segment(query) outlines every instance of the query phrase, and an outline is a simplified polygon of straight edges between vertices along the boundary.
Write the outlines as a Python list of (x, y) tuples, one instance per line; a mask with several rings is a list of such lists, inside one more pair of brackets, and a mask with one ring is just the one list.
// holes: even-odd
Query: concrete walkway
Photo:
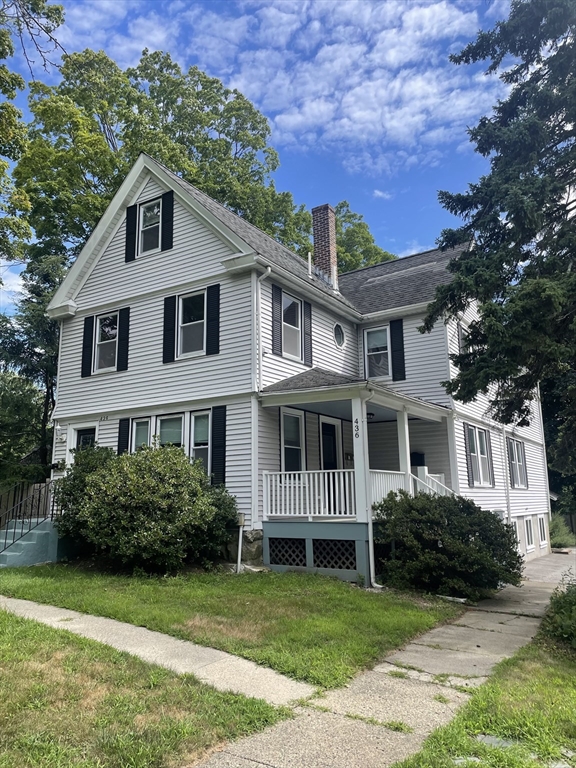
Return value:
[[(399, 651), (392, 654), (372, 670), (356, 677), (348, 687), (309, 699), (306, 707), (296, 708), (294, 719), (283, 722), (257, 735), (231, 743), (202, 763), (198, 768), (312, 768), (384, 768), (417, 752), (428, 735), (438, 727), (447, 724), (469, 695), (465, 690), (481, 684), (499, 661), (510, 656), (535, 635), (551, 594), (562, 575), (576, 560), (574, 555), (550, 555), (526, 565), (524, 584), (520, 588), (506, 587), (493, 599), (484, 601), (468, 611), (452, 624), (434, 629)], [(392, 730), (406, 726), (406, 732)]]
[(469, 696), (467, 690), (483, 683), (496, 664), (533, 639), (552, 592), (565, 570), (576, 565), (576, 554), (550, 555), (527, 564), (522, 588), (509, 587), (465, 613), (454, 623), (433, 629), (377, 665), (373, 670), (358, 675), (349, 686), (318, 696), (310, 685), (291, 680), (273, 671), (237, 657), (128, 624), (22, 600), (0, 597), (1, 609), (102, 642), (179, 673), (189, 673), (221, 690), (228, 690), (263, 699), (275, 705), (293, 704), (295, 717), (254, 736), (231, 743), (202, 763), (199, 768), (332, 768), (384, 768), (417, 752), (425, 739), (435, 728), (447, 724)]
[(35, 620), (58, 629), (64, 629), (75, 634), (98, 641), (180, 674), (192, 674), (203, 682), (223, 691), (230, 691), (265, 700), (274, 706), (287, 705), (312, 695), (316, 690), (310, 685), (290, 679), (270, 669), (221, 651), (174, 638), (159, 632), (109, 619), (33, 602), (0, 596), (0, 608), (22, 617)]

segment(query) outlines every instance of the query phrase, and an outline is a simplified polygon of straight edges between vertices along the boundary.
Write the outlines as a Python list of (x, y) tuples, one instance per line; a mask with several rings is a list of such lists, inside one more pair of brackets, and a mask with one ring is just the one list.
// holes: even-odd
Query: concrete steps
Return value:
[[(58, 536), (52, 521), (48, 520), (33, 520), (25, 522), (24, 529), (24, 535), (22, 535), (22, 521), (13, 521), (0, 531), (0, 546), (4, 546), (5, 540), (8, 546), (0, 555), (0, 567), (20, 567), (55, 561)], [(30, 525), (35, 526), (30, 530), (26, 530)], [(17, 539), (10, 544), (13, 536)]]

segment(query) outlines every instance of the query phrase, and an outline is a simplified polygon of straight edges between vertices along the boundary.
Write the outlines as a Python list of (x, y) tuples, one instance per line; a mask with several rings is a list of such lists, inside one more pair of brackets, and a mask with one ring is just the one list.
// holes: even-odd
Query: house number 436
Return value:
[(359, 439), (360, 435), (360, 427), (359, 420), (355, 418), (354, 425), (354, 437)]

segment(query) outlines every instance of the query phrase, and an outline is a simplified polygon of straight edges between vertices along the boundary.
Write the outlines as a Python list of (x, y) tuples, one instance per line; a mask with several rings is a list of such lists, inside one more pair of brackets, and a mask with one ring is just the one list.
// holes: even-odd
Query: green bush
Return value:
[(180, 568), (186, 560), (205, 562), (216, 557), (229, 537), (227, 528), (236, 523), (236, 502), (223, 487), (212, 487), (200, 462), (190, 462), (181, 448), (168, 446), (161, 448), (146, 447), (136, 453), (117, 455), (83, 476), (84, 490), (82, 498), (74, 497), (74, 505), (64, 513), (69, 517), (63, 528), (72, 529), (93, 546), (98, 555), (133, 568), (168, 571)]
[(551, 547), (556, 548), (571, 547), (576, 546), (576, 536), (571, 531), (565, 520), (561, 515), (553, 514), (549, 525), (550, 539)]
[(542, 631), (544, 635), (566, 644), (576, 651), (576, 579), (571, 574), (567, 574), (552, 595), (547, 612), (542, 624)]
[(375, 507), (375, 540), (381, 552), (382, 577), (386, 583), (401, 588), (414, 588), (433, 593), (469, 598), (475, 600), (487, 595), (502, 584), (520, 584), (522, 571), (522, 558), (517, 551), (515, 532), (512, 527), (504, 523), (493, 513), (482, 509), (465, 497), (440, 497), (421, 493), (412, 498), (403, 490), (396, 496), (393, 492)]
[(116, 455), (112, 448), (95, 445), (78, 450), (73, 450), (74, 460), (72, 464), (66, 468), (66, 474), (55, 482), (55, 500), (61, 511), (60, 515), (56, 522), (59, 534), (71, 536), (75, 541), (85, 543), (84, 524), (79, 518), (79, 511), (85, 499), (87, 482), (88, 477), (98, 470), (104, 469), (114, 460)]

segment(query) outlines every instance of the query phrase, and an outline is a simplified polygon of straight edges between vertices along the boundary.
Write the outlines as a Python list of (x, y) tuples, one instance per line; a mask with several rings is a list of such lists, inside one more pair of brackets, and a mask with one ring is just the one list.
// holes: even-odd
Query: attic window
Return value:
[(161, 209), (161, 198), (156, 200), (140, 205), (140, 252), (143, 253), (155, 250), (160, 247), (160, 231)]

